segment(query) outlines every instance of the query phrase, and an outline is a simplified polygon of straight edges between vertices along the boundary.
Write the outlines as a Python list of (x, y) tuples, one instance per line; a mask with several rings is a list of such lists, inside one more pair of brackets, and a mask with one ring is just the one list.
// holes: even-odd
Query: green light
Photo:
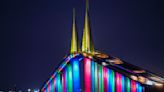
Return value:
[(103, 66), (99, 65), (99, 88), (100, 92), (104, 92), (103, 79), (103, 72), (102, 67)]
[(62, 74), (58, 74), (57, 77), (58, 89), (57, 87), (58, 91), (58, 92), (62, 92), (62, 88), (61, 77), (60, 79), (61, 75)]
[[(68, 79), (68, 92), (73, 92), (73, 88), (72, 77), (72, 67), (69, 63), (67, 70), (68, 70), (68, 74), (67, 79), (68, 77), (67, 81)], [(60, 91), (59, 90), (59, 92), (60, 92)]]
[(97, 81), (98, 77), (98, 73), (97, 66), (98, 68), (97, 63), (93, 62), (95, 63), (95, 92), (98, 92), (98, 79)]
[(115, 74), (113, 70), (112, 71), (112, 92), (115, 92)]
[(53, 80), (55, 79), (52, 79), (51, 83), (52, 87), (51, 85), (51, 91), (55, 92), (54, 91), (54, 84)]
[(126, 79), (126, 92), (130, 92), (130, 80), (127, 76)]

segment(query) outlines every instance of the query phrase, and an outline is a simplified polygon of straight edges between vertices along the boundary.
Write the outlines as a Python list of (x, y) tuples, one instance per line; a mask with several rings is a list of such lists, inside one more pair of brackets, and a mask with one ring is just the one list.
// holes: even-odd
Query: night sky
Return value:
[[(72, 10), (74, 6), (76, 9), (76, 17), (79, 36), (81, 39), (83, 29), (85, 10), (85, 0), (2, 0), (0, 3), (0, 24), (1, 22), (0, 31), (1, 31), (0, 36), (1, 41), (0, 56), (0, 90), (8, 90), (12, 89), (15, 84), (18, 89), (25, 90), (29, 88), (40, 88), (46, 80), (50, 77), (54, 70), (61, 61), (65, 55), (69, 53), (70, 43), (71, 37), (72, 15)], [(164, 5), (163, 0), (95, 0), (90, 0), (90, 6), (89, 6), (92, 35), (94, 41), (95, 49), (103, 52), (120, 58), (128, 62), (161, 75), (164, 76)]]

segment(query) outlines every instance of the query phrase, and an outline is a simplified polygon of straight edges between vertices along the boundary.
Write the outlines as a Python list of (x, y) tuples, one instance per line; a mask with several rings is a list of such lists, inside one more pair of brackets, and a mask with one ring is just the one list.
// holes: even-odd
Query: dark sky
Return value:
[[(0, 29), (1, 31), (0, 36), (1, 40), (0, 59), (0, 90), (9, 90), (16, 84), (18, 89), (36, 88), (40, 88), (47, 79), (52, 73), (55, 68), (61, 61), (65, 55), (69, 53), (71, 35), (72, 15), (72, 8), (75, 7), (76, 9), (77, 21), (77, 25), (80, 38), (83, 30), (85, 7), (85, 0), (2, 0), (0, 3), (1, 10), (0, 17), (0, 22), (1, 24)], [(92, 35), (94, 39), (95, 48), (100, 51), (120, 58), (128, 62), (144, 68), (159, 74), (164, 75), (164, 5), (163, 0), (97, 0), (90, 0), (90, 19), (91, 23)]]

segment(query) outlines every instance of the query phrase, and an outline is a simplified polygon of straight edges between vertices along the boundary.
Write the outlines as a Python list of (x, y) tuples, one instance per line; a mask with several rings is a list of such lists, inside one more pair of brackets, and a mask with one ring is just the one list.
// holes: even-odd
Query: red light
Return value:
[(108, 79), (108, 75), (107, 68), (103, 67), (103, 73), (104, 85), (104, 92), (107, 92), (108, 88), (107, 86), (108, 84), (107, 85)]
[(88, 58), (84, 58), (84, 73), (85, 87), (85, 92), (91, 92), (91, 60)]

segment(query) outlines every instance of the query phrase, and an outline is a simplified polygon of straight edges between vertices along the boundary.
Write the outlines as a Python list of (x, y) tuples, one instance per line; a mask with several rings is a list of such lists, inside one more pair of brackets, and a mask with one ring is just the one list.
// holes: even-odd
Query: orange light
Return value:
[(100, 58), (108, 58), (108, 55), (100, 53), (100, 54), (95, 55)]
[(132, 72), (139, 73), (145, 73), (147, 71), (143, 70), (135, 70)]
[(138, 80), (137, 76), (132, 75), (129, 77), (133, 80), (137, 81)]
[(155, 82), (154, 85), (158, 87), (163, 87), (163, 85), (164, 84), (160, 83)]
[(117, 58), (112, 61), (114, 61), (113, 64), (123, 64), (123, 62), (119, 59)]

